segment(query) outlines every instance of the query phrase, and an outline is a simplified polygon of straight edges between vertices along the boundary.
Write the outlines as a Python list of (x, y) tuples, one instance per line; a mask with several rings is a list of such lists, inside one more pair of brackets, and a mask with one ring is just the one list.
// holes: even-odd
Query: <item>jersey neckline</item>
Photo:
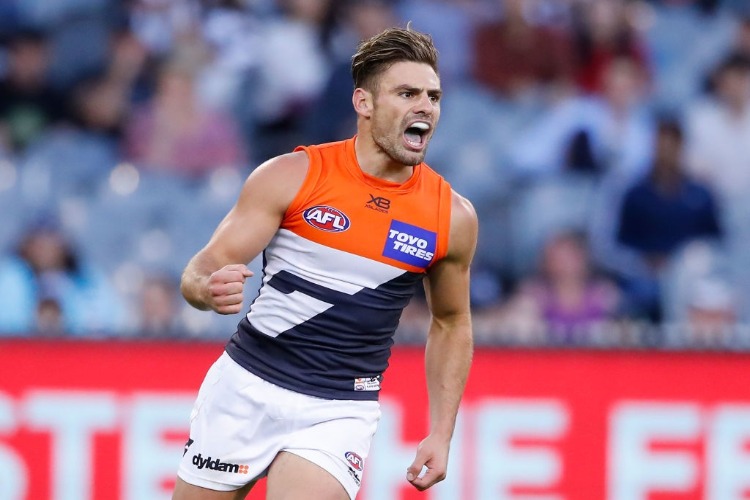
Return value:
[(355, 143), (357, 135), (345, 141), (346, 154), (349, 160), (346, 164), (346, 168), (353, 177), (372, 187), (382, 190), (396, 192), (405, 192), (411, 190), (417, 183), (421, 174), (423, 162), (414, 166), (412, 174), (406, 181), (399, 183), (383, 179), (364, 172), (361, 167), (356, 156)]

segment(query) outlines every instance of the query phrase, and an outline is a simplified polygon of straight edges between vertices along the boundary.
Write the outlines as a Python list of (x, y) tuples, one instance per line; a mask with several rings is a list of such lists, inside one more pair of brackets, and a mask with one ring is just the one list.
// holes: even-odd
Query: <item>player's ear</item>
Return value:
[(373, 96), (372, 93), (362, 88), (356, 88), (353, 93), (352, 100), (355, 111), (359, 115), (366, 118), (370, 118), (372, 111)]

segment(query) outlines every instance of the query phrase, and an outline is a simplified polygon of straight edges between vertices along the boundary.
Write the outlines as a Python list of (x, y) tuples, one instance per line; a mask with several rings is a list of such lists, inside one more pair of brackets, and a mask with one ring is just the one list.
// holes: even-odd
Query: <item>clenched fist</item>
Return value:
[(234, 314), (240, 312), (243, 307), (243, 294), (244, 284), (247, 278), (254, 274), (243, 264), (231, 264), (224, 267), (210, 275), (207, 283), (206, 304), (213, 310), (220, 314)]

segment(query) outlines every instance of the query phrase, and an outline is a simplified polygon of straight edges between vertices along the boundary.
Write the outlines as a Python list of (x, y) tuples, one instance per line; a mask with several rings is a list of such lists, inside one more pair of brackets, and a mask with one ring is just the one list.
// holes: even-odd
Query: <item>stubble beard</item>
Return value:
[(381, 128), (375, 124), (372, 130), (372, 136), (375, 143), (385, 154), (395, 162), (408, 166), (414, 166), (424, 161), (426, 153), (426, 147), (420, 152), (413, 152), (406, 149), (407, 148), (398, 142), (402, 139), (400, 135), (394, 137), (386, 133), (381, 133)]

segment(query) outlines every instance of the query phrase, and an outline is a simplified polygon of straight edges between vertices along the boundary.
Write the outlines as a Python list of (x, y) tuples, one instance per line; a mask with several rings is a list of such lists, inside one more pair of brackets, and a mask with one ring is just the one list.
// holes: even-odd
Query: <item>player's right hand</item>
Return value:
[(243, 294), (244, 284), (247, 278), (254, 274), (243, 264), (230, 264), (211, 274), (207, 283), (207, 298), (206, 303), (213, 310), (220, 314), (234, 314), (240, 312), (243, 308)]

